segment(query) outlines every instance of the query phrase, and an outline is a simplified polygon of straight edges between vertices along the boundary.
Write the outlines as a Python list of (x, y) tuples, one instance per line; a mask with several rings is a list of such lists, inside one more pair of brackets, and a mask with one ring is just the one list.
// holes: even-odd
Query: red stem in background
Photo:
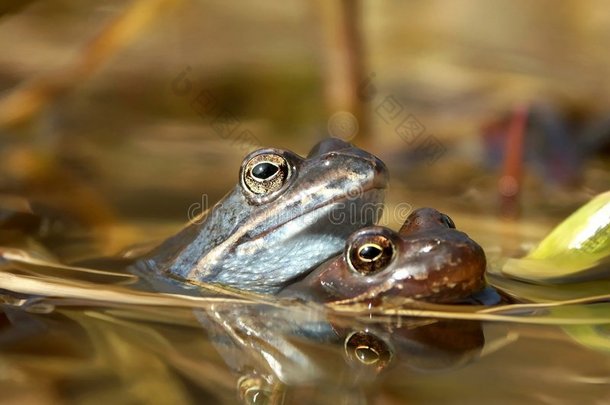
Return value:
[(503, 171), (498, 183), (498, 190), (500, 198), (500, 210), (501, 216), (513, 219), (518, 217), (520, 212), (520, 194), (522, 186), (523, 166), (523, 155), (525, 130), (529, 108), (526, 106), (518, 106), (513, 113), (507, 131), (506, 145), (504, 159)]

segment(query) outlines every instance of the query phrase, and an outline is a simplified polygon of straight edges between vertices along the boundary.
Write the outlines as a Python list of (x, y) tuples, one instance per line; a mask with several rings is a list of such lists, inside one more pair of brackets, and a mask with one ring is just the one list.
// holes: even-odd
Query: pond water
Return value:
[[(252, 403), (481, 403), (490, 401), (502, 403), (573, 403), (577, 400), (601, 404), (607, 400), (610, 360), (607, 355), (573, 338), (581, 327), (594, 329), (600, 338), (608, 337), (608, 330), (598, 326), (579, 326), (572, 329), (554, 325), (462, 321), (437, 324), (410, 318), (379, 321), (373, 318), (332, 328), (322, 316), (260, 307), (246, 317), (243, 304), (219, 312), (238, 314), (219, 321), (207, 312), (193, 313), (180, 308), (136, 307), (124, 305), (120, 308), (89, 307), (83, 300), (76, 308), (58, 308), (51, 313), (41, 314), (41, 307), (24, 311), (5, 305), (2, 332), (3, 362), (3, 399), (9, 403), (98, 403), (108, 400), (119, 403), (237, 403), (240, 394)], [(309, 333), (286, 331), (286, 324), (293, 325), (296, 319), (300, 328), (310, 327)], [(270, 318), (271, 310), (274, 323), (261, 325), (261, 317)]]
[[(0, 331), (0, 380), (3, 403), (63, 403), (94, 404), (110, 401), (117, 404), (215, 403), (330, 404), (464, 403), (607, 403), (610, 399), (610, 302), (595, 298), (609, 293), (610, 282), (602, 280), (549, 287), (522, 283), (497, 274), (506, 254), (520, 255), (551, 228), (544, 222), (507, 222), (492, 215), (470, 216), (453, 202), (454, 219), (483, 245), (489, 260), (489, 282), (522, 303), (492, 307), (438, 305), (390, 300), (378, 309), (357, 303), (323, 306), (249, 295), (214, 287), (198, 296), (147, 291), (133, 287), (134, 277), (119, 268), (104, 271), (70, 267), (57, 262), (32, 240), (3, 249)], [(133, 224), (129, 228), (139, 230), (128, 238), (146, 241), (146, 235), (168, 234), (180, 224)], [(406, 191), (398, 186), (390, 193), (390, 201), (399, 201)], [(418, 201), (417, 192), (409, 192), (410, 201)], [(113, 231), (117, 235), (125, 232), (124, 224)]]

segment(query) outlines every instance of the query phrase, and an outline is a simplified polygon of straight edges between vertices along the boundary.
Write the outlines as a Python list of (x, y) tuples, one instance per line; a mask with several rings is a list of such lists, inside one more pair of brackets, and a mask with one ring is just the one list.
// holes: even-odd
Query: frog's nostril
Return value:
[(385, 163), (379, 159), (375, 157), (373, 161), (373, 166), (375, 173), (375, 183), (377, 187), (382, 188), (387, 188), (389, 181), (389, 172)]

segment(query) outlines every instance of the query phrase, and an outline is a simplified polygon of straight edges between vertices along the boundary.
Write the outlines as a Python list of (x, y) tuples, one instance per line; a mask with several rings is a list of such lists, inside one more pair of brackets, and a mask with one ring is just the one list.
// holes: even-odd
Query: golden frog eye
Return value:
[(382, 234), (363, 234), (351, 242), (347, 248), (347, 260), (351, 269), (362, 275), (371, 275), (384, 269), (392, 261), (395, 251), (394, 243), (386, 236)]
[(378, 372), (386, 368), (391, 361), (393, 356), (392, 351), (386, 342), (378, 336), (366, 331), (359, 331), (351, 334), (344, 340), (344, 348), (346, 356), (350, 362), (362, 365), (366, 367), (370, 367)]
[(357, 255), (360, 260), (364, 262), (373, 262), (379, 259), (383, 254), (383, 248), (375, 243), (368, 243), (359, 247), (358, 250)]
[(251, 192), (257, 195), (264, 195), (269, 194), (281, 189), (290, 175), (290, 167), (286, 159), (280, 155), (272, 153), (262, 153), (252, 157), (245, 165), (242, 173), (244, 186)]
[(238, 381), (238, 390), (242, 401), (246, 404), (264, 404), (273, 403), (273, 389), (262, 377), (248, 374), (241, 377)]

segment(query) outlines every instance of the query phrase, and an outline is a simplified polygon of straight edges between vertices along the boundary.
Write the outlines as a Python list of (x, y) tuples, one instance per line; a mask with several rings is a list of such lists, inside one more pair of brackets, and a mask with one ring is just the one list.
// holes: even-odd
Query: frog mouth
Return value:
[[(379, 215), (383, 210), (384, 206), (383, 201), (383, 195), (375, 198), (376, 191), (380, 194), (384, 193), (387, 188), (387, 183), (379, 184), (375, 183), (368, 188), (358, 189), (358, 195), (354, 195), (348, 191), (313, 207), (296, 215), (292, 215), (278, 222), (273, 226), (255, 235), (251, 235), (253, 239), (262, 238), (286, 226), (290, 223), (309, 216), (315, 216), (311, 221), (310, 225), (302, 228), (307, 229), (318, 224), (319, 225), (338, 227), (345, 225), (349, 229), (348, 234), (353, 231), (356, 225), (360, 227), (365, 226), (372, 225), (372, 223), (365, 223), (361, 220), (357, 221), (358, 214), (362, 214), (365, 208), (380, 209)], [(340, 203), (347, 203), (342, 207), (338, 207), (337, 211), (348, 210), (349, 217), (340, 220), (337, 218), (332, 218), (333, 210), (329, 209), (325, 214), (328, 220), (324, 221), (320, 221), (320, 215), (317, 216), (315, 214)], [(374, 218), (374, 223), (380, 218)]]
[[(356, 216), (363, 213), (362, 211), (370, 205), (375, 206), (380, 206), (383, 210), (383, 194), (387, 187), (371, 187), (366, 189), (358, 190), (356, 195), (349, 192), (346, 193), (317, 206), (308, 212), (299, 216), (305, 216), (319, 211), (336, 204), (347, 203), (341, 209), (347, 209), (349, 204), (349, 208), (354, 208), (361, 212), (355, 211), (357, 212), (349, 211), (350, 218), (346, 218), (349, 224), (353, 225)], [(333, 223), (333, 225), (340, 226), (341, 224), (329, 217), (329, 221)], [(374, 198), (377, 191), (380, 195), (377, 199)], [(360, 223), (361, 226), (372, 225)], [(332, 211), (328, 211), (327, 215), (331, 215)], [(373, 221), (377, 222), (378, 218)]]

